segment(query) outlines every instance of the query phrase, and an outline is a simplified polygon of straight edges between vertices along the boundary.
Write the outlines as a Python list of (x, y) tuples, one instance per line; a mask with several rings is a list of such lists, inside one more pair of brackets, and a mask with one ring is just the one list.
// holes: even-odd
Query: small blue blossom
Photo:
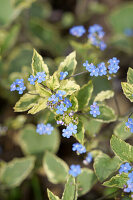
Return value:
[(117, 73), (117, 72), (119, 69), (120, 68), (118, 64), (119, 64), (120, 61), (115, 57), (113, 57), (113, 58), (108, 60), (109, 65), (108, 66), (109, 74)]
[(64, 100), (64, 104), (65, 104), (67, 108), (72, 107), (72, 104), (68, 98), (65, 98)]
[(119, 171), (120, 175), (122, 172), (128, 173), (129, 170), (130, 172), (131, 168), (131, 167), (129, 163), (124, 163), (126, 164), (122, 164), (120, 167)]
[(93, 158), (91, 153), (88, 153), (86, 159), (85, 157), (84, 163), (87, 164), (91, 163)]
[(94, 66), (91, 71), (90, 74), (90, 76), (96, 76), (96, 78), (99, 74), (99, 69)]
[(45, 129), (45, 125), (42, 123), (38, 124), (37, 123), (37, 127), (36, 132), (40, 134), (40, 135), (44, 134)]
[(46, 75), (45, 72), (37, 72), (36, 76), (34, 77), (36, 78), (38, 83), (41, 83), (47, 79), (45, 79)]
[(67, 93), (64, 91), (58, 90), (57, 94), (56, 92), (56, 97), (60, 98), (59, 99), (59, 100), (63, 100), (63, 96)]
[(69, 174), (73, 176), (73, 177), (77, 177), (81, 172), (81, 169), (80, 165), (74, 165), (74, 164), (70, 166)]
[(71, 35), (78, 37), (81, 37), (86, 31), (84, 27), (85, 26), (79, 25), (81, 26), (76, 26), (72, 27), (69, 31)]
[(10, 87), (10, 91), (15, 91), (16, 89), (16, 82), (13, 82)]
[(17, 79), (11, 84), (10, 89), (10, 91), (15, 91), (16, 90), (20, 93), (18, 94), (23, 94), (23, 91), (27, 88), (24, 86), (23, 79)]
[(100, 115), (99, 107), (95, 101), (93, 104), (93, 105), (90, 106), (90, 114), (94, 116), (92, 117), (97, 117), (95, 116)]
[(49, 124), (44, 125), (44, 134), (46, 134), (50, 135), (54, 129), (51, 125), (52, 124), (47, 123)]
[(107, 47), (106, 43), (103, 41), (102, 40), (99, 44), (99, 46), (102, 52), (103, 51), (107, 48)]
[(60, 80), (61, 80), (65, 79), (68, 74), (68, 72), (66, 71), (64, 72), (60, 72)]
[(20, 84), (19, 87), (16, 88), (16, 90), (20, 93), (18, 94), (23, 94), (23, 91), (27, 88), (23, 85), (25, 84)]
[[(128, 174), (128, 177), (131, 179), (129, 180), (133, 182), (133, 170), (132, 172)], [(130, 171), (132, 169), (127, 170)], [(130, 165), (130, 167), (131, 167), (131, 166)]]
[(67, 128), (65, 129), (63, 129), (62, 132), (62, 136), (68, 138), (70, 138), (72, 136), (72, 132)]
[(76, 134), (77, 132), (77, 125), (75, 125), (72, 123), (70, 123), (67, 127), (67, 128), (71, 133)]
[(107, 73), (107, 71), (105, 70), (107, 70), (104, 62), (100, 62), (102, 63), (98, 64), (98, 68), (99, 70), (98, 75), (101, 76), (108, 74)]
[(75, 151), (76, 151), (80, 154), (85, 153), (86, 152), (86, 148), (81, 144), (79, 143), (75, 143), (74, 145), (73, 143), (72, 150)]
[(133, 29), (127, 28), (124, 30), (124, 34), (129, 37), (133, 36)]
[(57, 99), (56, 95), (50, 95), (52, 96), (47, 99), (54, 104), (56, 104), (58, 101), (58, 97)]
[(128, 126), (126, 127), (130, 129), (131, 133), (133, 133), (133, 119), (132, 118), (128, 118), (128, 122), (125, 123), (125, 125)]
[(133, 182), (129, 182), (131, 181), (127, 182), (128, 185), (127, 188), (124, 188), (124, 192), (130, 193), (128, 192), (133, 192)]
[(31, 85), (35, 85), (36, 78), (34, 77), (32, 76), (34, 75), (30, 75), (29, 79), (28, 77), (28, 81), (29, 81)]
[(62, 104), (56, 107), (57, 109), (56, 113), (62, 115), (63, 115), (64, 111), (67, 111), (67, 107), (66, 107)]

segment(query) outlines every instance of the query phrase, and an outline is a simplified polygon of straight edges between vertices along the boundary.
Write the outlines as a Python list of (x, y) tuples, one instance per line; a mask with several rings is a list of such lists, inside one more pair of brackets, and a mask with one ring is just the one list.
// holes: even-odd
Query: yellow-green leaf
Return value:
[(133, 102), (133, 85), (129, 83), (125, 82), (123, 82), (121, 83), (123, 91), (126, 97), (132, 102)]
[(94, 100), (95, 102), (99, 101), (103, 101), (107, 99), (109, 99), (114, 96), (114, 91), (110, 90), (105, 90), (107, 91), (102, 91), (99, 93), (97, 95)]

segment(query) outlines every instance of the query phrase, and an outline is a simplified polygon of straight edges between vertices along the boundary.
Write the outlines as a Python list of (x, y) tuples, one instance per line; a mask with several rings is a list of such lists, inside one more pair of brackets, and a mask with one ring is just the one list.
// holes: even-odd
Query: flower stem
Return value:
[(82, 74), (88, 73), (88, 71), (85, 71), (78, 73), (71, 76), (65, 79), (69, 79), (69, 78), (78, 76)]

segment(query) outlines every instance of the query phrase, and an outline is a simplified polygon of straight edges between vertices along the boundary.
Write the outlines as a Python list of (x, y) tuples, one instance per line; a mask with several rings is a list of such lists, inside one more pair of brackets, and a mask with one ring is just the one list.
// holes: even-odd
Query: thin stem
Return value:
[(55, 91), (52, 90), (46, 86), (45, 86), (41, 83), (40, 83), (42, 86), (50, 91), (55, 94)]
[(40, 95), (36, 93), (36, 94), (28, 92), (28, 94), (33, 95)]
[(74, 196), (74, 200), (77, 200), (76, 196), (77, 190), (76, 192), (77, 188), (77, 179), (75, 177), (75, 185)]
[(66, 78), (66, 79), (70, 79), (69, 78), (78, 76), (82, 74), (88, 73), (88, 71), (85, 71), (78, 73)]

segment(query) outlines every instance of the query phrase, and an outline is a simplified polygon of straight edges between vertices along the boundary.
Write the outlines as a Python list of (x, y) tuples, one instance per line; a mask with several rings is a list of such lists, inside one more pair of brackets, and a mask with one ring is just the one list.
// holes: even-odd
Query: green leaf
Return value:
[(29, 124), (30, 125), (26, 125), (24, 129), (22, 130), (18, 136), (17, 141), (19, 145), (20, 145), (22, 149), (25, 154), (29, 154), (39, 156), (41, 155), (42, 156), (46, 150), (53, 152), (57, 152), (57, 151), (59, 147), (60, 140), (58, 131), (56, 130), (58, 129), (54, 129), (51, 135), (39, 135), (36, 131), (35, 127), (34, 126)]
[(71, 95), (75, 92), (80, 89), (80, 86), (73, 80), (74, 81), (70, 80), (66, 79), (68, 80), (62, 80), (60, 84), (60, 90), (65, 90), (67, 94), (67, 95)]
[(129, 67), (128, 69), (127, 76), (127, 82), (131, 84), (133, 84), (133, 69)]
[(87, 106), (91, 97), (93, 90), (93, 86), (92, 81), (90, 81), (82, 87), (77, 93), (77, 96), (76, 96), (78, 100), (78, 109), (81, 110), (86, 106)]
[(116, 115), (113, 109), (105, 105), (99, 105), (100, 115), (99, 115), (95, 118), (91, 117), (93, 116), (89, 114), (90, 117), (101, 122), (107, 123), (112, 122), (116, 120)]
[(114, 134), (119, 138), (123, 140), (125, 140), (131, 136), (132, 134), (130, 130), (126, 127), (125, 122), (121, 122), (117, 124), (114, 129)]
[(71, 176), (70, 175), (65, 186), (65, 188), (62, 198), (62, 200), (69, 200), (67, 199), (71, 200), (74, 200), (75, 198), (75, 189), (76, 191), (75, 179)]
[(128, 182), (126, 181), (130, 178), (128, 178), (128, 174), (126, 173), (121, 173), (123, 174), (118, 174), (110, 179), (110, 180), (103, 183), (104, 186), (110, 187), (114, 187), (123, 188), (123, 186)]
[(32, 95), (27, 93), (25, 94), (24, 94), (16, 104), (14, 108), (14, 111), (17, 112), (23, 112), (29, 110), (31, 108), (32, 108), (39, 98), (39, 96), (37, 95)]
[(85, 128), (85, 131), (88, 135), (93, 136), (94, 136), (99, 132), (102, 125), (102, 123), (93, 119), (88, 120), (86, 117), (82, 116), (79, 118), (81, 118), (81, 122), (82, 121)]
[(94, 165), (95, 172), (97, 176), (98, 179), (102, 182), (106, 179), (113, 173), (119, 169), (120, 165), (122, 162), (117, 157), (111, 158), (107, 155), (103, 153), (100, 154), (95, 158)]
[(74, 112), (78, 111), (78, 101), (74, 94), (70, 96), (70, 101), (72, 104), (71, 110), (75, 111)]
[(44, 87), (41, 85), (37, 83), (35, 84), (36, 90), (36, 92), (39, 93), (40, 96), (43, 97), (49, 97), (53, 94), (51, 92), (47, 87), (46, 89), (44, 85)]
[(36, 104), (34, 104), (33, 108), (28, 111), (28, 114), (35, 114), (39, 112), (40, 111), (45, 110), (43, 109), (47, 108), (47, 104), (48, 98), (40, 98)]
[(132, 2), (130, 3), (124, 3), (119, 6), (115, 9), (113, 9), (110, 15), (108, 21), (109, 19), (109, 23), (113, 26), (111, 27), (118, 33), (123, 33), (126, 28), (131, 28), (132, 30), (133, 26), (133, 4)]
[(111, 147), (114, 152), (122, 161), (131, 163), (132, 161), (133, 163), (133, 147), (124, 141), (120, 139), (114, 135), (113, 135), (111, 139)]
[(37, 72), (46, 72), (46, 75), (50, 74), (49, 73), (48, 67), (47, 66), (44, 62), (42, 56), (38, 54), (38, 52), (34, 49), (33, 53), (32, 62), (32, 71), (34, 76), (35, 76)]
[(0, 178), (1, 182), (5, 188), (11, 188), (19, 186), (27, 177), (31, 172), (34, 166), (34, 161), (35, 161), (34, 157), (27, 157), (25, 158), (16, 158), (12, 160), (12, 161), (8, 163), (4, 163), (1, 168), (0, 174)]
[(103, 100), (109, 99), (114, 96), (114, 91), (110, 90), (105, 90), (107, 91), (102, 91), (99, 93), (97, 95), (94, 100), (94, 102), (101, 101), (105, 101)]
[(48, 188), (47, 191), (49, 200), (60, 200), (57, 196), (52, 193)]
[(77, 63), (77, 62), (75, 58), (76, 58), (76, 52), (75, 51), (71, 53), (65, 58), (65, 60), (64, 61), (60, 63), (57, 73), (59, 73), (63, 71), (63, 72), (67, 71), (68, 72), (68, 76), (74, 75), (72, 74), (74, 73)]
[(82, 168), (81, 174), (79, 174), (77, 178), (78, 190), (78, 196), (81, 196), (85, 194), (91, 190), (91, 189), (97, 181), (97, 179), (94, 172), (90, 169), (84, 168)]
[(123, 82), (121, 83), (123, 91), (126, 97), (132, 102), (133, 102), (133, 85), (129, 83), (125, 82)]
[(83, 124), (80, 120), (77, 126), (77, 133), (72, 135), (77, 139), (79, 143), (83, 144), (84, 142), (84, 132), (85, 132)]
[(68, 172), (69, 169), (67, 164), (61, 159), (55, 155), (49, 152), (46, 152), (46, 153), (43, 160), (43, 166), (46, 174), (50, 182), (55, 183), (53, 184), (61, 183), (65, 182), (67, 178)]
[(56, 74), (55, 73), (52, 77), (51, 75), (47, 81), (47, 85), (49, 89), (50, 88), (52, 90), (58, 89), (60, 86), (60, 84), (58, 78)]

